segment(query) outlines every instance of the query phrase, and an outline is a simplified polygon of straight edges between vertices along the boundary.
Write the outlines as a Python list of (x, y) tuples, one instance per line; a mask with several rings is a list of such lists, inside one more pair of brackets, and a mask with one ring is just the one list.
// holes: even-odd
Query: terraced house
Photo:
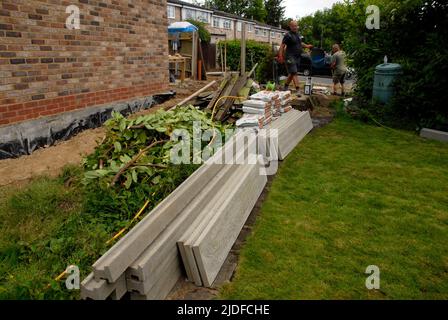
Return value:
[(212, 38), (211, 42), (215, 43), (221, 40), (225, 40), (240, 39), (242, 30), (243, 23), (246, 23), (246, 38), (248, 39), (280, 45), (286, 31), (278, 27), (268, 25), (260, 22), (224, 12), (207, 8), (182, 1), (174, 0), (168, 0), (167, 12), (169, 23), (191, 19), (201, 21), (206, 23), (206, 27), (211, 34)]

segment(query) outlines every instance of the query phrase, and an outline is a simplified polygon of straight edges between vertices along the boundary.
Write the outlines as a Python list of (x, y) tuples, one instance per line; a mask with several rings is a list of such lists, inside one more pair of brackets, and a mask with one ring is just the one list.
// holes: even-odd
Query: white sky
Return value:
[(326, 8), (330, 8), (335, 3), (339, 0), (284, 0), (284, 4), (286, 8), (285, 13), (286, 17), (291, 18), (296, 18), (297, 15), (300, 18), (311, 14), (319, 10)]

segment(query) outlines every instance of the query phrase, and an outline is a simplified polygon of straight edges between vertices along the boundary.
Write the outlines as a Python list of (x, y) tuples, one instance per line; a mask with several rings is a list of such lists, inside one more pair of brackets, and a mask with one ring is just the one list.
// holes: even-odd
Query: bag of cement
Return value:
[(288, 105), (290, 106), (282, 107), (280, 110), (281, 113), (286, 113), (292, 110), (293, 109), (292, 106)]
[(243, 127), (257, 127), (262, 128), (264, 125), (265, 118), (263, 115), (249, 114), (244, 114), (243, 117), (236, 122), (236, 126), (240, 128)]
[(243, 110), (244, 113), (251, 114), (259, 114), (263, 115), (271, 112), (271, 108), (270, 107), (262, 109), (263, 108), (256, 108), (243, 106), (242, 110)]
[(288, 98), (284, 100), (281, 100), (281, 106), (285, 106), (290, 105), (290, 104), (292, 100), (291, 98)]
[(279, 99), (283, 101), (291, 98), (291, 91), (277, 91), (277, 93), (279, 97)]
[(266, 91), (261, 91), (251, 96), (250, 97), (251, 100), (259, 100), (263, 101), (268, 102), (278, 99), (279, 99), (279, 97), (278, 92)]
[(247, 100), (243, 102), (243, 106), (248, 107), (254, 108), (258, 108), (263, 109), (271, 106), (271, 104), (270, 102), (266, 102), (259, 100)]

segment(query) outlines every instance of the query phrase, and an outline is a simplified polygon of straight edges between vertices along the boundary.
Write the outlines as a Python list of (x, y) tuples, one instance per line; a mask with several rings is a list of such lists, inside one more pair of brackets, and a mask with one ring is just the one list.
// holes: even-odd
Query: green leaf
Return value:
[(136, 171), (135, 170), (131, 170), (133, 171), (131, 172), (133, 181), (136, 183), (138, 182), (138, 176)]
[(114, 145), (115, 149), (117, 152), (121, 152), (122, 150), (121, 144), (119, 142), (115, 142)]
[(123, 155), (121, 156), (120, 157), (120, 161), (125, 164), (131, 161), (133, 159), (131, 158), (127, 155)]
[(156, 177), (152, 179), (152, 183), (156, 185), (159, 184), (161, 178), (159, 174), (157, 177), (156, 175)]
[(126, 173), (126, 177), (127, 179), (125, 183), (125, 188), (128, 189), (131, 187), (132, 183), (132, 176), (129, 172), (127, 175)]

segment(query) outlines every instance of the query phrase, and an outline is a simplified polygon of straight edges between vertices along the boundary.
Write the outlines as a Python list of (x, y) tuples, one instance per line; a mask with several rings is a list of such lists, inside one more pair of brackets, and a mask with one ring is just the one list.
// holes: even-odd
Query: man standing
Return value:
[(289, 25), (290, 31), (285, 35), (281, 45), (279, 54), (278, 59), (279, 63), (286, 63), (287, 70), (289, 75), (286, 81), (284, 89), (285, 91), (288, 90), (290, 83), (293, 81), (296, 88), (297, 94), (300, 98), (299, 89), (299, 79), (297, 74), (299, 70), (302, 51), (302, 48), (307, 48), (311, 49), (314, 46), (302, 43), (300, 35), (298, 31), (299, 29), (297, 21), (292, 20)]
[(346, 73), (347, 73), (347, 69), (345, 61), (346, 57), (345, 53), (341, 50), (339, 44), (334, 44), (332, 48), (333, 55), (331, 61), (331, 67), (333, 70), (333, 95), (337, 95), (336, 87), (340, 82), (341, 86), (341, 95), (344, 96), (345, 92), (344, 86)]

